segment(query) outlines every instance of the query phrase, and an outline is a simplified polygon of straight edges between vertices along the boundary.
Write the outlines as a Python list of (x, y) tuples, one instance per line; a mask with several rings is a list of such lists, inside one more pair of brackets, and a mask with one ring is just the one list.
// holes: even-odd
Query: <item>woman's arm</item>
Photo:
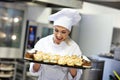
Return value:
[(77, 74), (77, 69), (73, 68), (69, 68), (69, 71), (72, 77), (74, 78)]
[(39, 72), (38, 71), (40, 68), (41, 64), (35, 63), (34, 63), (33, 67), (33, 71), (35, 72)]

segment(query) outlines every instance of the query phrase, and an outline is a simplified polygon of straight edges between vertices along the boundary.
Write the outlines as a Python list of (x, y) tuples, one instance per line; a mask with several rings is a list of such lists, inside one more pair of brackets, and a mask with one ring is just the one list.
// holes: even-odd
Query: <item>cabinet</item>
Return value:
[(15, 80), (16, 72), (16, 63), (15, 59), (13, 59), (1, 58), (0, 61), (0, 80)]

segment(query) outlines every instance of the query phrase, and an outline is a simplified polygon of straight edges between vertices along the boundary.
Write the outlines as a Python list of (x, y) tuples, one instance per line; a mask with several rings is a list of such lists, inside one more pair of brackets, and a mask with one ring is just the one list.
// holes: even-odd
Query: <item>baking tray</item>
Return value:
[(72, 66), (64, 65), (60, 65), (56, 63), (47, 62), (39, 61), (34, 60), (30, 58), (24, 58), (25, 62), (26, 61), (37, 63), (49, 65), (57, 65), (63, 67), (75, 68), (80, 69), (89, 69), (93, 67), (90, 66)]

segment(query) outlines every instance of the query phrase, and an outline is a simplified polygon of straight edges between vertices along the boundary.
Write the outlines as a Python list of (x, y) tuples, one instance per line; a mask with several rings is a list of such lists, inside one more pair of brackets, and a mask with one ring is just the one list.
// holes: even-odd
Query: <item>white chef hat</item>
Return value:
[(62, 26), (66, 28), (70, 31), (71, 31), (71, 27), (76, 24), (81, 20), (81, 17), (78, 11), (74, 9), (66, 8), (65, 8), (60, 11), (56, 13), (49, 16), (49, 20), (52, 21), (54, 21), (54, 24), (52, 25), (57, 25)]

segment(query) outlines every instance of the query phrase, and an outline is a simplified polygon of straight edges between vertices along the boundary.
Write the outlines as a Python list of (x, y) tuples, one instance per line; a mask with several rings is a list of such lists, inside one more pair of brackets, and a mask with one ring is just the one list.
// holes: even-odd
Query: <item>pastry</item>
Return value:
[(91, 66), (91, 62), (83, 59), (82, 62), (83, 60), (83, 64), (81, 65), (86, 66)]
[(33, 59), (33, 54), (31, 53), (26, 52), (25, 54), (25, 58), (28, 58)]
[(74, 59), (78, 58), (78, 56), (76, 55), (72, 55), (71, 58)]
[(61, 56), (57, 55), (51, 55), (50, 58), (50, 62), (53, 63), (58, 63), (59, 57)]
[(78, 66), (82, 66), (83, 62), (82, 63), (82, 58), (76, 58), (75, 61), (75, 65)]
[(37, 54), (33, 54), (34, 58), (34, 60), (38, 61), (42, 61), (43, 59), (43, 54), (41, 54), (35, 53)]
[(65, 65), (66, 63), (66, 61), (64, 56), (60, 56), (59, 61), (58, 59), (58, 64), (61, 65)]
[(74, 66), (74, 59), (72, 59), (71, 57), (67, 59), (67, 65), (70, 66)]
[(50, 62), (50, 55), (45, 53), (43, 56), (43, 62)]
[(91, 66), (91, 62), (86, 56), (82, 56), (83, 61), (82, 59), (83, 64), (81, 65), (86, 66)]

